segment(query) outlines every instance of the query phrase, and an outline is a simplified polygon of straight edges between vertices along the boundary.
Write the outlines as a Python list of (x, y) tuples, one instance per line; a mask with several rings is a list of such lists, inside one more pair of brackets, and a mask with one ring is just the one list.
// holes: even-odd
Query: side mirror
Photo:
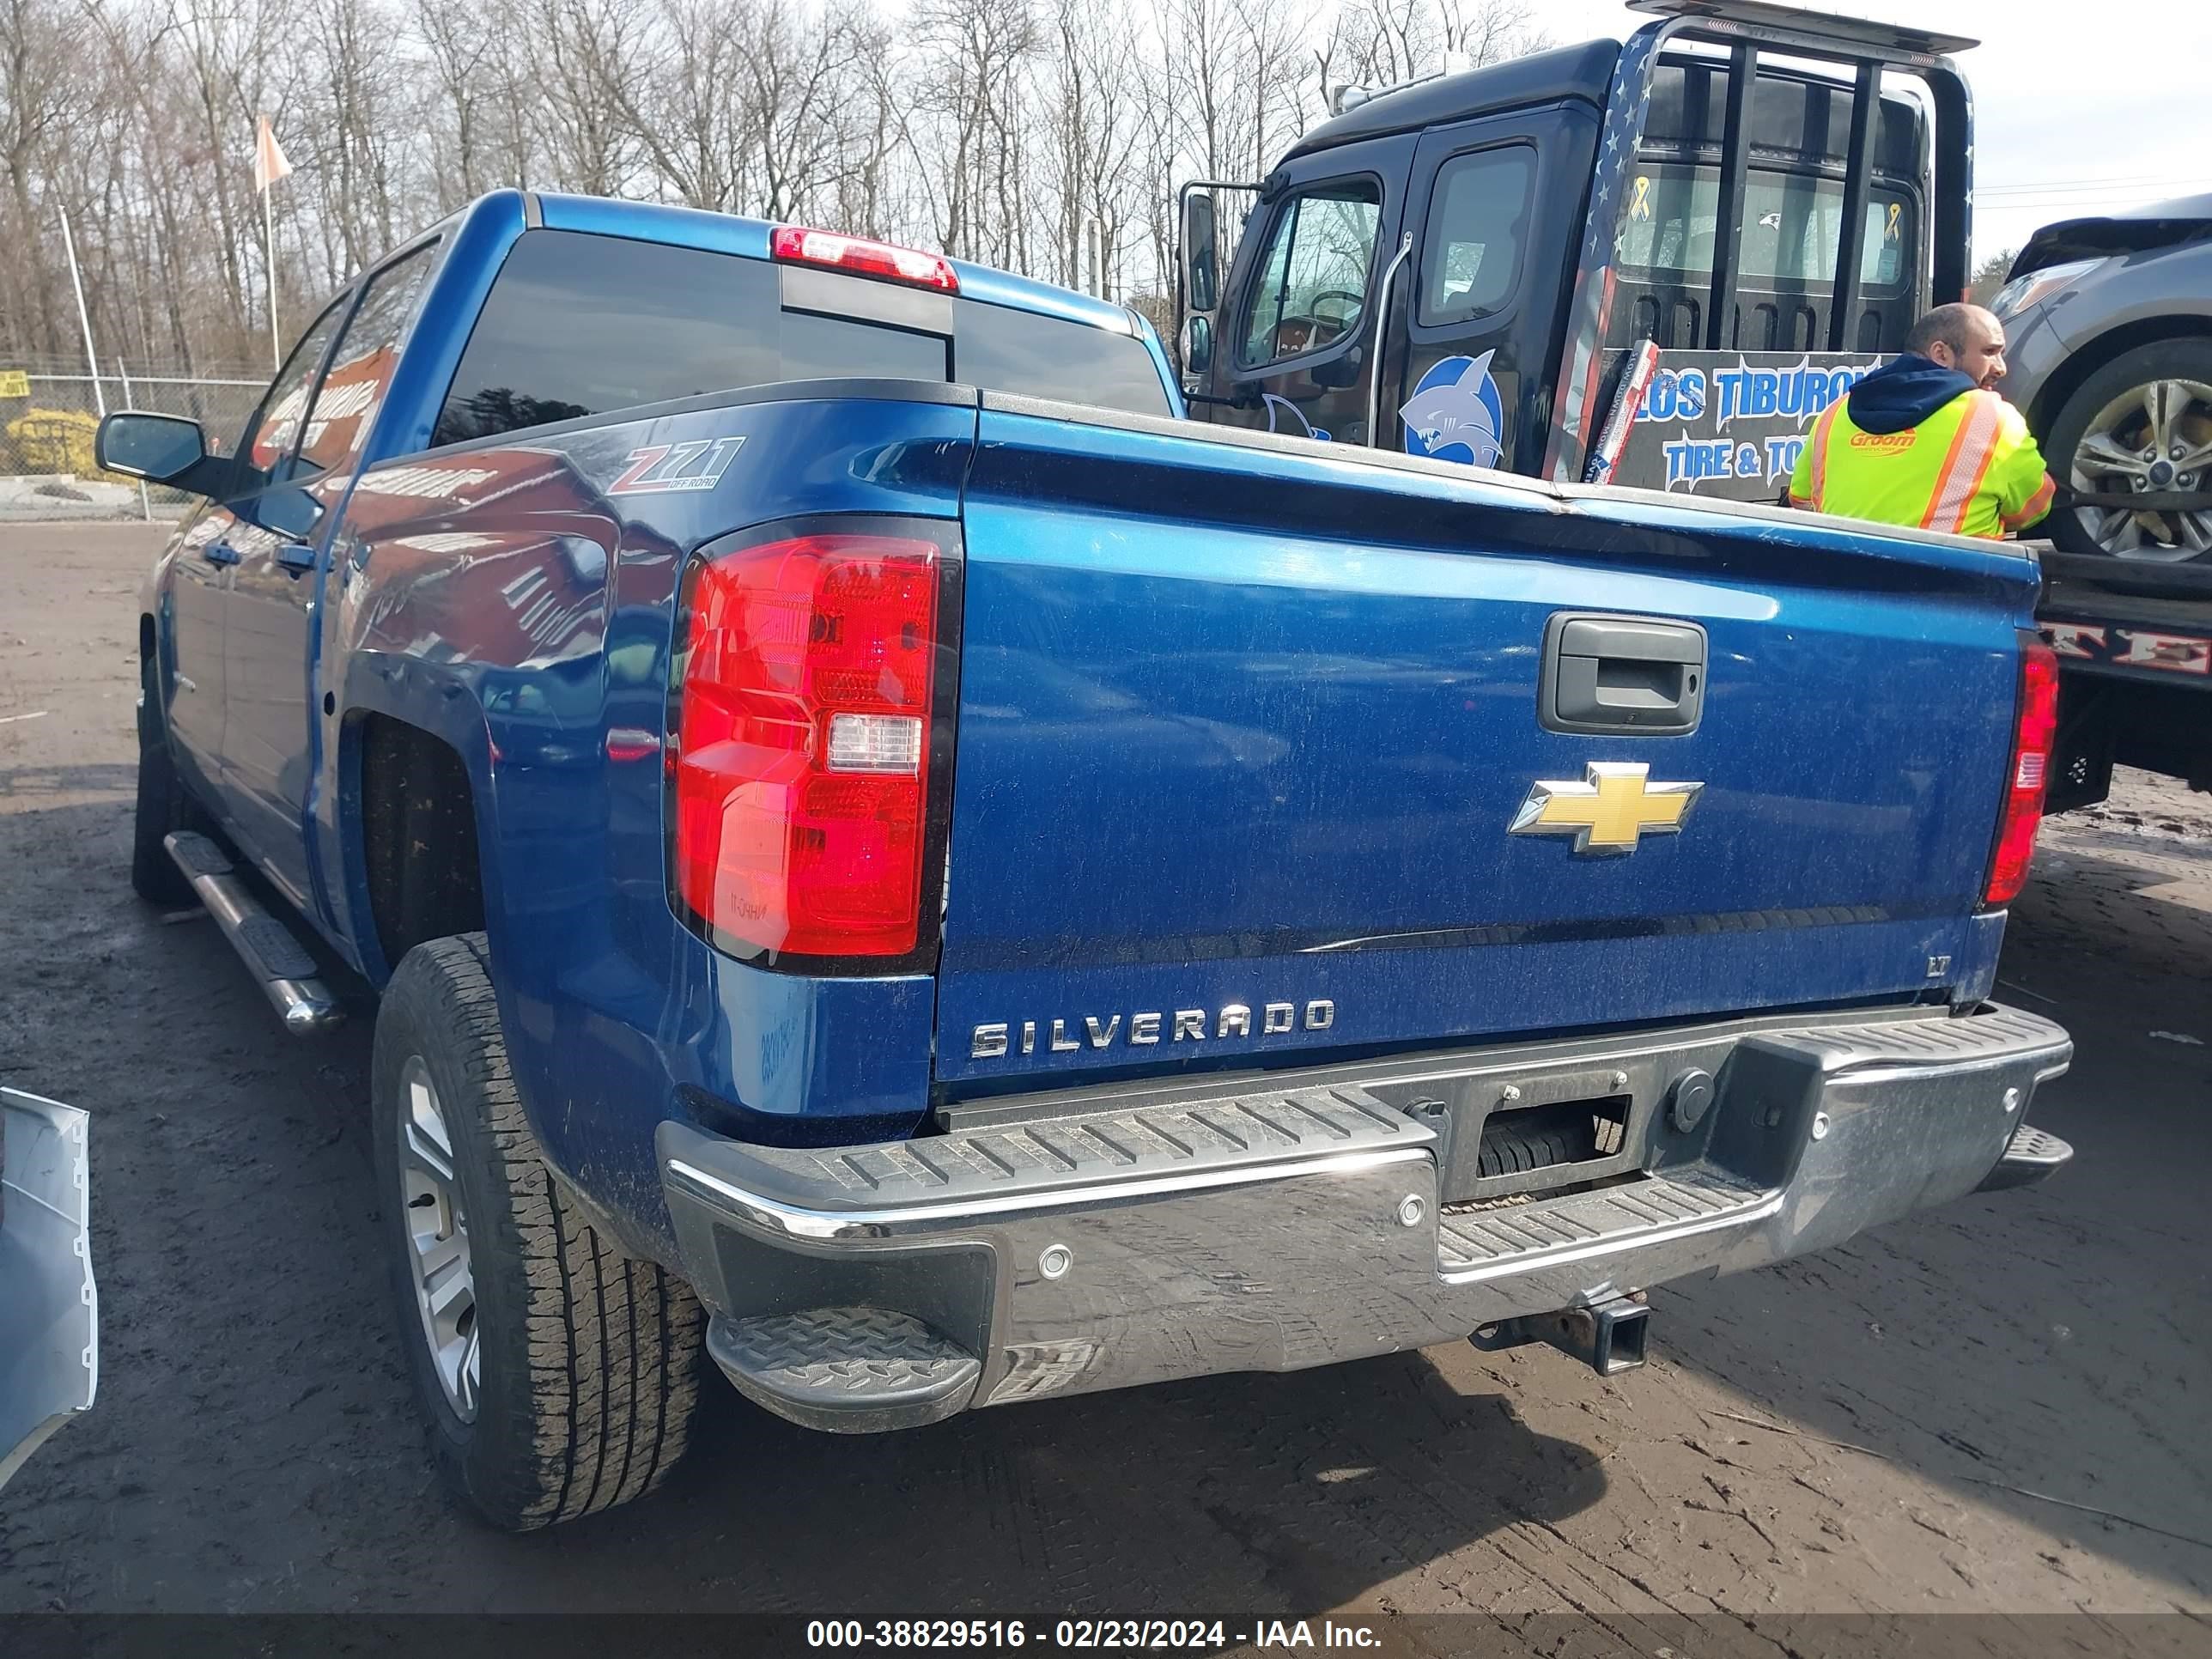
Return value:
[(204, 473), (210, 459), (204, 434), (198, 422), (181, 417), (137, 411), (125, 411), (108, 415), (96, 428), (94, 458), (103, 470), (207, 494)]
[(1218, 307), (1219, 297), (1218, 229), (1215, 203), (1209, 190), (1186, 186), (1182, 203), (1180, 249), (1185, 301), (1191, 313), (1210, 313)]
[(1212, 318), (1200, 314), (1193, 314), (1184, 319), (1180, 343), (1180, 351), (1185, 373), (1194, 377), (1202, 377), (1210, 372), (1213, 357), (1214, 340)]

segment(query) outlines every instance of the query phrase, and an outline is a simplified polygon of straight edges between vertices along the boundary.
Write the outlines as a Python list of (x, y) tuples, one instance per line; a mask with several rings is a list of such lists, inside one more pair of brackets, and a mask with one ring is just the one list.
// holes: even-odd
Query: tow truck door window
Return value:
[(1248, 369), (1306, 356), (1337, 344), (1356, 331), (1365, 306), (1381, 214), (1380, 189), (1370, 180), (1353, 179), (1325, 185), (1294, 196), (1279, 208), (1258, 271), (1238, 354), (1239, 367)]
[(1457, 322), (1496, 311), (1507, 302), (1516, 289), (1534, 173), (1534, 151), (1523, 143), (1452, 156), (1439, 168), (1431, 197), (1420, 269), (1419, 322), (1428, 326)]

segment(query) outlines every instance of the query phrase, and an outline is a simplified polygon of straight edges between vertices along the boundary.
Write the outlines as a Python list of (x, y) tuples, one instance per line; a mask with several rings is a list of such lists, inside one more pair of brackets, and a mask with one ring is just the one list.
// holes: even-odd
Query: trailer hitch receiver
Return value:
[(1642, 1292), (1606, 1294), (1596, 1299), (1547, 1314), (1516, 1316), (1480, 1328), (1468, 1339), (1478, 1350), (1494, 1352), (1543, 1341), (1590, 1365), (1601, 1375), (1610, 1376), (1642, 1367), (1646, 1358), (1646, 1333), (1650, 1310)]

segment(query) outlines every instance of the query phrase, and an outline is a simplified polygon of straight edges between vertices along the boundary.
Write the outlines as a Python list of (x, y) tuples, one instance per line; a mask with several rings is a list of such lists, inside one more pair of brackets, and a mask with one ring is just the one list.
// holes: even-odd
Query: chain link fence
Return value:
[(0, 362), (0, 520), (50, 518), (173, 517), (187, 499), (180, 493), (101, 471), (94, 459), (94, 438), (101, 414), (125, 408), (185, 416), (202, 423), (214, 448), (228, 450), (268, 381), (246, 373), (184, 374), (158, 368), (141, 369), (119, 362), (104, 366), (97, 380), (82, 369), (43, 363), (14, 367)]

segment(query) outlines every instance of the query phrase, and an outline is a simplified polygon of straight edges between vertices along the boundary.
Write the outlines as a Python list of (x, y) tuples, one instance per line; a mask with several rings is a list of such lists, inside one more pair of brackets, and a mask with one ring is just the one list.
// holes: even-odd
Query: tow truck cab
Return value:
[[(1623, 456), (1628, 402), (1643, 398), (1648, 423), (1688, 434), (1717, 422), (1724, 391), (1700, 375), (1690, 397), (1681, 376), (1777, 354), (1801, 369), (1863, 372), (1874, 355), (1895, 351), (1917, 313), (1966, 288), (1972, 150), (1969, 94), (1949, 56), (1972, 41), (1741, 0), (1634, 0), (1658, 17), (1626, 42), (1589, 42), (1391, 88), (1352, 104), (1307, 134), (1259, 185), (1195, 179), (1181, 190), (1177, 351), (1194, 417), (1452, 459), (1553, 479), (1676, 484), (1655, 442)], [(1695, 481), (1701, 493), (1771, 500), (1779, 486), (1766, 466)], [(1774, 407), (1729, 411), (1794, 434), (1816, 410), (1784, 389)], [(1231, 250), (1218, 204), (1241, 195), (1249, 207)]]

